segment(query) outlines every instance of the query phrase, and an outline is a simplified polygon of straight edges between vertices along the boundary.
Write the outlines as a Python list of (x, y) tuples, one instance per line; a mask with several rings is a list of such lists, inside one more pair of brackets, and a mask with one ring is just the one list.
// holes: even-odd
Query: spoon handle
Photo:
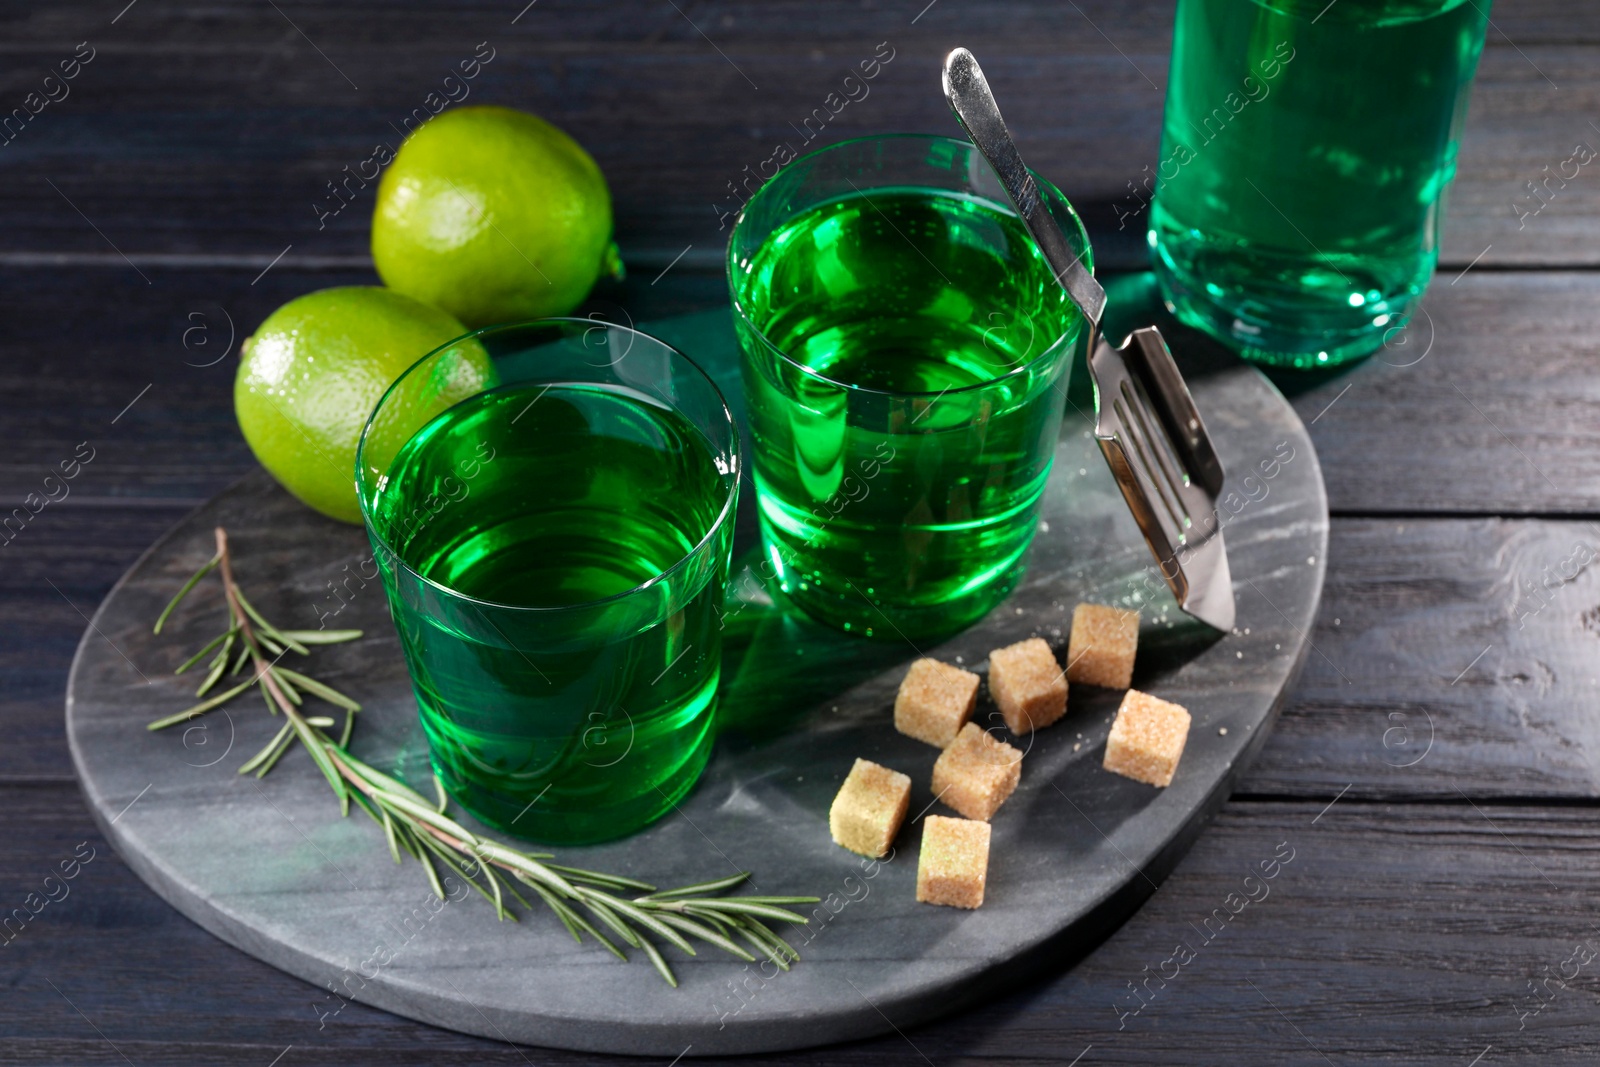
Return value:
[(1097, 332), (1106, 301), (1105, 292), (1076, 254), (1041, 199), (1034, 180), (1016, 148), (980, 66), (970, 51), (959, 46), (947, 55), (943, 70), (943, 87), (946, 98), (969, 137), (996, 172), (1004, 189), (1058, 280)]

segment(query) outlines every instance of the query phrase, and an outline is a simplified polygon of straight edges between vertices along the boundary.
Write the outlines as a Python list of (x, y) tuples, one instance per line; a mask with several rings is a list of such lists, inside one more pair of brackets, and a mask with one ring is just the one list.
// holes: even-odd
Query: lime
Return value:
[[(323, 289), (292, 300), (272, 313), (243, 346), (234, 391), (236, 415), (245, 439), (258, 460), (290, 492), (314, 509), (341, 521), (359, 523), (361, 518), (354, 478), (356, 445), (368, 417), (389, 385), (422, 356), (468, 331), (455, 316), (379, 286)], [(432, 397), (428, 406), (435, 411), (479, 390), (492, 373), (487, 353), (473, 339), (465, 370), (441, 384), (450, 395)]]
[(604, 177), (593, 159), (564, 132), (534, 115), (504, 107), (472, 106), (448, 110), (419, 127), (403, 144), (380, 181), (371, 231), (372, 258), (387, 286), (448, 311), (473, 326), (568, 313), (584, 299), (606, 265), (613, 262), (611, 201)]

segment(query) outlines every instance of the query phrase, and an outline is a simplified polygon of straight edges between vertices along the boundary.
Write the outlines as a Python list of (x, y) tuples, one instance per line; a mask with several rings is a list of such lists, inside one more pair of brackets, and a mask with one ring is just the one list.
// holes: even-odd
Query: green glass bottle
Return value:
[(1402, 326), (1424, 290), (1436, 263), (1444, 192), (1455, 172), (1458, 137), (1488, 18), (1486, 0), (1179, 0), (1161, 151), (1148, 235), (1163, 296), (1176, 315), (1258, 362), (1297, 367), (1330, 366), (1370, 353)]

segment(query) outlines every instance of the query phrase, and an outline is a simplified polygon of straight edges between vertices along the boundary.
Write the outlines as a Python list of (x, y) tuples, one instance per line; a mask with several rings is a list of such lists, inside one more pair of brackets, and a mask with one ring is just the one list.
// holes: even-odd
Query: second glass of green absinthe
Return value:
[(584, 842), (616, 836), (658, 817), (689, 789), (709, 755), (719, 657), (718, 614), (726, 550), (708, 554), (709, 566), (672, 572), (717, 524), (732, 487), (701, 433), (677, 412), (613, 384), (522, 384), (479, 394), (436, 417), (407, 443), (390, 469), (377, 514), (390, 543), (412, 571), (451, 593), (416, 604), (393, 598), (436, 771), (449, 791), (484, 821), (510, 832), (547, 842)]
[[(1013, 211), (978, 197), (940, 189), (886, 187), (818, 204), (775, 229), (748, 263), (733, 272), (734, 295), (744, 313), (744, 379), (754, 445), (754, 472), (768, 555), (790, 597), (811, 614), (852, 632), (911, 639), (950, 632), (977, 619), (1003, 598), (1021, 574), (1059, 429), (1072, 339), (1081, 321)], [(1056, 358), (1038, 358), (1066, 337)]]

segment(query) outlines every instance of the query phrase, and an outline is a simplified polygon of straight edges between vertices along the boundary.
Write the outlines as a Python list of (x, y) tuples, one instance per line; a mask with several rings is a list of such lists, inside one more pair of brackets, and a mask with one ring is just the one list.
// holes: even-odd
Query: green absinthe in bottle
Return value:
[(1458, 136), (1485, 30), (1488, 0), (1179, 0), (1162, 144), (1149, 236), (1163, 293), (1178, 316), (1262, 363), (1327, 367), (1374, 350), (1402, 325), (1435, 268), (1444, 191), (1455, 171)]
[(408, 661), (435, 769), (450, 792), (482, 820), (514, 834), (550, 842), (585, 842), (617, 836), (664, 813), (694, 782), (709, 755), (720, 649), (719, 610), (729, 546), (690, 555), (713, 528), (721, 539), (731, 536), (731, 522), (717, 523), (736, 486), (704, 437), (686, 418), (637, 393), (609, 384), (521, 384), (479, 394), (436, 417), (405, 444), (380, 487), (375, 509), (377, 528), (391, 548), (391, 606)]
[(1004, 597), (1022, 571), (1059, 428), (1071, 351), (1083, 323), (1014, 212), (970, 195), (933, 189), (889, 187), (820, 203), (778, 226), (749, 260), (732, 265), (732, 285), (739, 308), (745, 386), (765, 547), (787, 593), (809, 613), (849, 631), (895, 639), (944, 634), (973, 621)]

